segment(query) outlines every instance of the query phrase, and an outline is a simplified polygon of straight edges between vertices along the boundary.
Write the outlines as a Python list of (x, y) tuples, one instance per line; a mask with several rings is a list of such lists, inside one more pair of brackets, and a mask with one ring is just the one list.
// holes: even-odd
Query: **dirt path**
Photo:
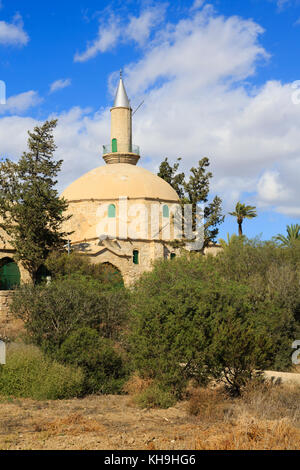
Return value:
[(116, 450), (120, 449), (193, 449), (198, 426), (197, 420), (186, 413), (185, 404), (181, 403), (172, 408), (165, 410), (142, 410), (133, 405), (130, 398), (126, 396), (93, 396), (80, 399), (40, 402), (29, 400), (0, 401), (0, 449), (98, 449)]

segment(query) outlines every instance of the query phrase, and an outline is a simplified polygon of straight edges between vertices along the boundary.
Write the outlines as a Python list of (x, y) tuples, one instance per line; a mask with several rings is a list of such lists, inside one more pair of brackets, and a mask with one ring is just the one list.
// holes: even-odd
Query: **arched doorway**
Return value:
[(41, 265), (38, 269), (36, 273), (36, 284), (40, 284), (47, 281), (47, 278), (51, 277), (51, 272), (43, 265)]
[(101, 279), (105, 285), (106, 284), (108, 285), (106, 286), (116, 287), (116, 288), (120, 287), (124, 287), (124, 283), (122, 275), (119, 269), (115, 266), (108, 262), (104, 262), (106, 263), (102, 263), (99, 267), (101, 270)]
[(21, 279), (20, 272), (18, 266), (13, 259), (7, 257), (0, 260), (0, 290), (12, 290), (20, 286), (20, 277)]

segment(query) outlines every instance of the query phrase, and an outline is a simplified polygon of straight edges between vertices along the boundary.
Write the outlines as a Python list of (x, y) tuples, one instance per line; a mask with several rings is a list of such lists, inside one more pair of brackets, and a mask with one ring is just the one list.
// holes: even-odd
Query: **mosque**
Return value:
[[(160, 258), (170, 259), (179, 254), (181, 250), (172, 242), (181, 238), (182, 218), (178, 195), (167, 182), (149, 171), (137, 165), (140, 159), (140, 148), (132, 143), (132, 111), (121, 74), (113, 106), (111, 110), (111, 135), (110, 144), (103, 146), (103, 158), (106, 164), (91, 170), (69, 185), (61, 195), (69, 202), (68, 213), (73, 216), (65, 223), (64, 230), (71, 233), (68, 248), (87, 255), (92, 263), (103, 264), (122, 276), (124, 284), (128, 286), (135, 282), (143, 272), (151, 270), (154, 261)], [(29, 275), (22, 265), (14, 261), (14, 252), (4, 234), (0, 242), (0, 323), (6, 316), (13, 289), (21, 283), (30, 281)], [(214, 255), (218, 248), (214, 246), (205, 249), (204, 253), (211, 251)]]
[[(145, 271), (151, 269), (153, 261), (159, 258), (170, 258), (176, 255), (177, 250), (169, 243), (176, 238), (176, 231), (174, 215), (179, 205), (178, 195), (167, 182), (137, 164), (140, 159), (139, 147), (132, 144), (132, 111), (121, 74), (113, 106), (111, 110), (111, 144), (103, 146), (103, 157), (105, 164), (94, 169), (73, 182), (62, 194), (69, 203), (68, 213), (73, 216), (65, 223), (64, 230), (71, 233), (68, 247), (88, 256), (92, 262), (108, 265), (121, 275), (125, 285), (130, 285)], [(4, 232), (0, 244), (0, 311), (6, 311), (13, 289), (22, 282), (28, 282), (30, 278), (23, 266), (14, 260), (14, 252)]]
[(173, 188), (164, 180), (147, 170), (137, 165), (140, 159), (140, 148), (132, 143), (132, 111), (121, 74), (113, 106), (111, 110), (111, 143), (103, 146), (103, 157), (105, 164), (94, 169), (73, 182), (61, 195), (69, 202), (68, 213), (73, 215), (65, 224), (64, 229), (69, 232), (74, 232), (70, 236), (70, 247), (89, 256), (92, 262), (112, 265), (120, 272), (126, 285), (132, 284), (143, 272), (151, 269), (153, 261), (159, 258), (173, 258), (177, 251), (170, 242), (176, 238), (175, 214), (179, 206), (179, 197)]

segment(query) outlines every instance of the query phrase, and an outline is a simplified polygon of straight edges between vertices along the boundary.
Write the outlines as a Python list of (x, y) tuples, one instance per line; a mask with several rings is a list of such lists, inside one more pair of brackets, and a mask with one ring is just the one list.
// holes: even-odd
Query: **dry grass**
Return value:
[(196, 388), (191, 388), (189, 391), (189, 395), (190, 397), (187, 403), (187, 412), (191, 415), (196, 416), (203, 422), (209, 423), (213, 423), (224, 419), (224, 417), (229, 416), (232, 412), (232, 407), (231, 402), (228, 397), (223, 391), (222, 389)]
[(73, 413), (65, 417), (56, 419), (52, 421), (43, 423), (44, 422), (38, 422), (33, 425), (34, 432), (41, 432), (46, 431), (49, 435), (54, 436), (58, 435), (67, 434), (70, 436), (75, 436), (80, 435), (84, 433), (95, 432), (102, 432), (106, 429), (102, 426), (95, 420), (91, 418), (85, 418), (82, 414), (78, 413)]
[(272, 421), (263, 420), (259, 420), (246, 415), (241, 417), (233, 423), (225, 424), (220, 427), (215, 425), (206, 430), (201, 431), (195, 441), (195, 449), (198, 450), (297, 450), (300, 446), (300, 430), (292, 425), (288, 420), (284, 419)]
[(189, 413), (197, 417), (201, 423), (201, 427), (198, 432), (195, 441), (195, 450), (265, 450), (283, 450), (300, 448), (300, 387), (296, 385), (275, 386), (269, 383), (260, 383), (253, 381), (244, 391), (243, 396), (239, 399), (228, 399), (222, 390), (196, 389), (191, 391), (187, 409)]
[(236, 407), (239, 414), (245, 412), (260, 419), (278, 420), (287, 419), (294, 425), (300, 428), (300, 385), (288, 384), (279, 386), (273, 385), (268, 382), (260, 384), (250, 383), (244, 392), (242, 399), (238, 402)]
[[(190, 388), (188, 401), (178, 403), (173, 407), (166, 409), (150, 409), (144, 410), (133, 404), (128, 405), (132, 400), (132, 396), (92, 396), (81, 399), (50, 401), (43, 401), (7, 399), (0, 401), (0, 449), (99, 449), (122, 450), (126, 449), (171, 450), (253, 450), (300, 449), (300, 419), (299, 414), (300, 388), (292, 385), (271, 386), (254, 383), (244, 391), (243, 397), (236, 399), (229, 398), (219, 389)], [(131, 393), (135, 394), (145, 390), (150, 384), (136, 378), (127, 385)]]
[(153, 379), (144, 379), (137, 375), (134, 375), (130, 377), (130, 378), (125, 384), (123, 387), (123, 391), (129, 395), (131, 396), (135, 396), (141, 393), (147, 389), (153, 383)]

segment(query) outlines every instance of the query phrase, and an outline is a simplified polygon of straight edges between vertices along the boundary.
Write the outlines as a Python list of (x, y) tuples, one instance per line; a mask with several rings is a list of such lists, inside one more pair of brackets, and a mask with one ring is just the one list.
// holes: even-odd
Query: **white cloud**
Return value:
[(0, 120), (0, 130), (1, 152), (1, 156), (8, 156), (12, 158), (20, 157), (25, 149), (26, 151), (27, 130), (32, 130), (37, 123), (37, 121), (28, 117), (11, 116), (7, 117), (2, 117)]
[[(145, 103), (133, 119), (133, 142), (141, 146), (142, 155), (141, 164), (154, 172), (165, 155), (172, 161), (181, 155), (183, 170), (189, 170), (203, 156), (209, 156), (213, 173), (212, 190), (223, 198), (225, 212), (232, 210), (238, 200), (255, 205), (264, 210), (270, 209), (290, 216), (299, 217), (300, 187), (299, 183), (300, 151), (299, 129), (300, 125), (300, 105), (293, 104), (292, 95), (295, 91), (290, 85), (270, 80), (259, 88), (252, 87), (249, 81), (256, 71), (258, 62), (269, 58), (259, 41), (263, 30), (256, 23), (237, 17), (224, 18), (205, 7), (174, 25), (161, 27), (153, 41), (148, 41), (140, 60), (128, 65), (125, 69), (125, 84), (134, 107), (144, 99)], [(77, 107), (57, 116), (59, 121), (55, 136), (58, 147), (57, 156), (65, 161), (60, 182), (61, 189), (85, 172), (103, 163), (101, 156), (101, 146), (109, 141), (110, 109), (102, 109), (95, 113)], [(35, 123), (27, 118), (13, 117), (0, 119), (0, 131), (1, 147), (10, 155), (19, 155), (26, 143), (26, 130), (32, 128)]]
[(22, 18), (18, 13), (14, 18), (12, 23), (8, 23), (4, 21), (0, 21), (0, 44), (4, 45), (8, 45), (23, 46), (27, 44), (29, 40), (28, 34), (24, 31)]
[(206, 0), (195, 0), (191, 8), (191, 11), (201, 8), (204, 5), (205, 1)]
[(50, 93), (52, 93), (61, 89), (63, 89), (70, 86), (71, 84), (71, 79), (61, 79), (54, 81), (50, 86)]
[(119, 19), (112, 15), (105, 26), (104, 22), (99, 25), (98, 34), (95, 40), (89, 43), (84, 53), (76, 53), (74, 59), (75, 62), (84, 62), (94, 57), (99, 53), (103, 53), (112, 48), (116, 45), (120, 36), (121, 31), (119, 27)]
[(152, 30), (155, 27), (164, 20), (166, 8), (166, 5), (160, 5), (155, 7), (149, 8), (140, 14), (140, 16), (131, 16), (128, 26), (125, 31), (123, 40), (133, 39), (138, 45), (142, 46), (149, 37)]
[(93, 58), (100, 53), (103, 53), (114, 48), (119, 42), (126, 43), (133, 41), (139, 46), (143, 46), (150, 36), (152, 30), (165, 19), (164, 18), (167, 6), (166, 4), (160, 4), (153, 7), (149, 7), (142, 11), (139, 16), (131, 16), (128, 18), (122, 18), (116, 15), (112, 15), (108, 18), (100, 21), (97, 37), (93, 41), (88, 43), (86, 50), (82, 53), (76, 52), (74, 59), (75, 62), (84, 62)]
[(269, 0), (267, 1), (275, 3), (278, 9), (278, 12), (281, 12), (285, 10), (286, 8), (291, 7), (298, 6), (300, 2), (298, 1), (300, 0)]
[(272, 204), (287, 200), (289, 197), (289, 190), (283, 186), (280, 180), (280, 175), (278, 171), (265, 171), (259, 180), (257, 185), (258, 197), (261, 201), (268, 204)]
[(8, 98), (5, 105), (0, 105), (0, 114), (4, 114), (9, 113), (11, 114), (16, 113), (23, 113), (30, 108), (35, 106), (40, 103), (42, 99), (36, 91), (31, 90)]

